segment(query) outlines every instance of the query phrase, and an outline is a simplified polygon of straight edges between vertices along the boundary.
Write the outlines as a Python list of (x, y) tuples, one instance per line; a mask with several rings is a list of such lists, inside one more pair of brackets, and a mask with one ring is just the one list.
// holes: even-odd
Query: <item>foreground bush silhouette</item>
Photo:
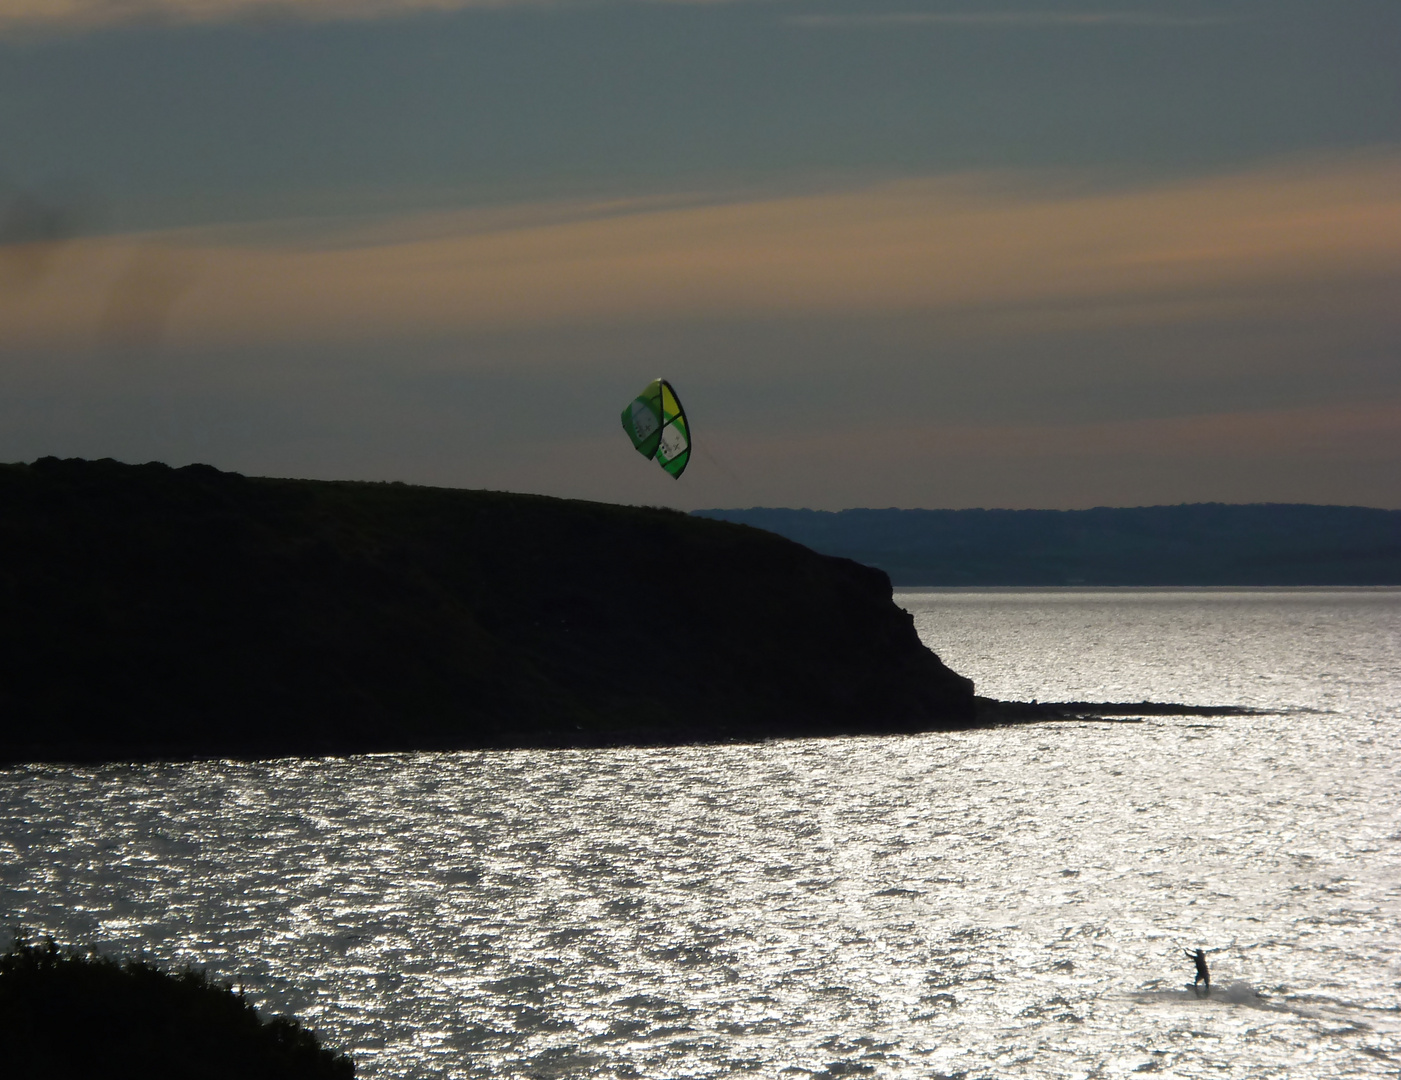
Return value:
[(106, 958), (82, 956), (58, 949), (51, 940), (34, 946), (19, 938), (11, 951), (0, 959), (0, 1074), (10, 1080), (53, 1080), (139, 1077), (143, 1080), (351, 1080), (355, 1064), (347, 1057), (321, 1047), (316, 1036), (291, 1018), (277, 1017), (265, 1023), (242, 995), (209, 981), (203, 972), (166, 973), (138, 960), (121, 964)]

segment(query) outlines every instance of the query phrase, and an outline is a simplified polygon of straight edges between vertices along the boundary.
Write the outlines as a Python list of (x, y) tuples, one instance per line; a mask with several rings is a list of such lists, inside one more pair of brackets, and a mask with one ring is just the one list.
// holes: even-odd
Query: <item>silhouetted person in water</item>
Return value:
[(1183, 949), (1186, 956), (1194, 961), (1196, 969), (1196, 975), (1193, 985), (1195, 991), (1198, 985), (1204, 982), (1208, 996), (1210, 992), (1210, 974), (1203, 949), (1198, 948), (1195, 952)]

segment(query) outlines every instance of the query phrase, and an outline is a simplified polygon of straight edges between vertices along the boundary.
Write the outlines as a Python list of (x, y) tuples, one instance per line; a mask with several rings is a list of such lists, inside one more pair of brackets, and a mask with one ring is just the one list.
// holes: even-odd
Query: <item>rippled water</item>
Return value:
[[(208, 966), (271, 1008), (296, 1010), (371, 1077), (1068, 1076), (1397, 1076), (1401, 1054), (1401, 590), (1331, 592), (913, 592), (897, 596), (945, 659), (997, 696), (1238, 702), (1284, 711), (1245, 719), (1153, 719), (1140, 724), (1064, 724), (899, 738), (851, 738), (688, 749), (385, 755), (342, 760), (23, 768), (0, 773), (0, 908), (5, 919), (68, 941)], [(1210, 947), (1216, 994), (1195, 999), (1182, 947)]]

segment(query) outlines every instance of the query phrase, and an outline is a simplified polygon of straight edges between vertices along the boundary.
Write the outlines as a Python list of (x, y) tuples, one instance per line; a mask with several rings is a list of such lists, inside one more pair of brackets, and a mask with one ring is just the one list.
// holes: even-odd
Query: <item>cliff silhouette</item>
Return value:
[(920, 642), (909, 615), (894, 605), (886, 573), (750, 528), (669, 511), (511, 494), (374, 483), (251, 478), (196, 464), (182, 468), (47, 458), (0, 469), (0, 760), (84, 760), (203, 755), (257, 756), (482, 747), (660, 744), (818, 734), (897, 732), (963, 727), (976, 721), (974, 689)]

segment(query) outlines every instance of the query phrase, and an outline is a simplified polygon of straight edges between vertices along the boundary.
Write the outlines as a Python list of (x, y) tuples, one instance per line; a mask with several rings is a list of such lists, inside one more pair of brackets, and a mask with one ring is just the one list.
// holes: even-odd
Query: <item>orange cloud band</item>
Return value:
[(912, 459), (947, 462), (965, 459), (1013, 461), (1146, 458), (1163, 461), (1309, 458), (1316, 460), (1396, 460), (1401, 442), (1401, 400), (1366, 403), (1079, 422), (881, 424), (842, 426), (811, 435), (787, 430), (776, 436), (724, 433), (720, 437), (730, 452), (754, 460), (820, 460), (831, 458), (873, 469)]
[(602, 324), (691, 319), (949, 313), (972, 333), (1030, 333), (1086, 326), (1268, 317), (1291, 318), (1322, 308), (1396, 322), (1395, 290), (1401, 279), (1401, 154), (1270, 168), (1131, 191), (1072, 191), (974, 176), (906, 182), (850, 192), (666, 208), (653, 204), (523, 212), (407, 218), (309, 240), (264, 229), (260, 240), (233, 232), (180, 232), (71, 241), (45, 261), (42, 277), (6, 288), (0, 248), (0, 343), (73, 348), (115, 336), (188, 345), (448, 337), (524, 326)]
[(293, 18), (318, 22), (358, 20), (401, 16), (426, 11), (448, 11), (544, 3), (549, 0), (5, 0), (0, 6), (0, 34), (51, 31), (85, 31), (134, 22), (208, 23), (260, 17)]
[[(735, 490), (702, 466), (690, 505), (796, 505), (835, 509), (851, 504), (849, 491), (860, 491), (860, 505), (1033, 508), (1196, 502), (1310, 501), (1395, 507), (1401, 504), (1398, 465), (1401, 443), (1401, 400), (1384, 402), (1078, 423), (855, 425), (804, 433), (715, 432), (710, 440), (745, 478), (744, 503), (735, 503)], [(542, 474), (521, 481), (541, 484)]]
[[(190, 22), (216, 22), (263, 16), (299, 18), (310, 21), (353, 20), (393, 17), (425, 11), (449, 11), (476, 8), (560, 5), (570, 0), (6, 0), (0, 7), (0, 31), (47, 29), (84, 30), (137, 21)], [(1005, 11), (791, 16), (784, 21), (797, 27), (849, 29), (858, 27), (965, 26), (994, 27), (1080, 26), (1185, 27), (1213, 26), (1233, 21), (1230, 17), (1132, 11), (1070, 12)], [(724, 0), (657, 0), (675, 3), (704, 3)]]

